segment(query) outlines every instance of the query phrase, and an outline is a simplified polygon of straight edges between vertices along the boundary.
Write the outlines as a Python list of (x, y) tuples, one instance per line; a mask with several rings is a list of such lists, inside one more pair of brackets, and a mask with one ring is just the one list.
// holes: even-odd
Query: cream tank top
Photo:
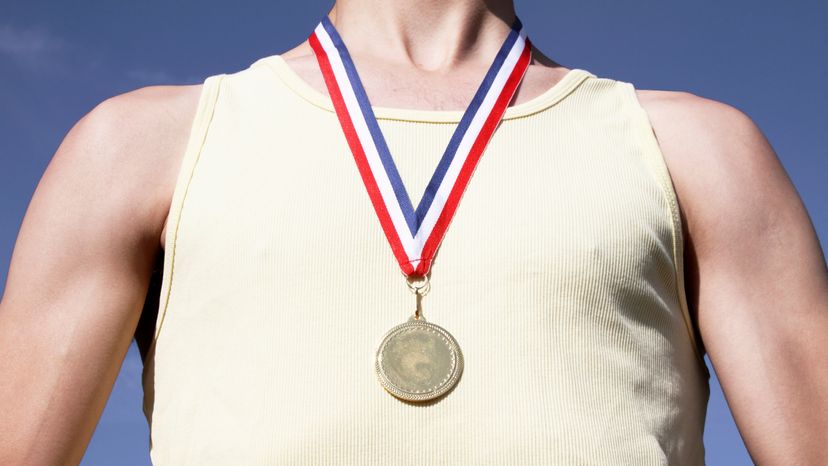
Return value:
[[(168, 225), (160, 304), (155, 336), (144, 370), (145, 412), (151, 427), (151, 457), (155, 465), (663, 465), (696, 465), (705, 462), (702, 438), (709, 377), (693, 336), (684, 292), (681, 227), (675, 192), (647, 116), (637, 101), (633, 85), (575, 69), (541, 95), (508, 108), (473, 175), (431, 268), (431, 290), (423, 300), (424, 317), (452, 332), (462, 348), (466, 365), (457, 387), (438, 402), (412, 406), (393, 397), (382, 388), (374, 371), (374, 351), (384, 333), (413, 314), (415, 303), (379, 223), (329, 98), (300, 79), (279, 55), (262, 58), (243, 71), (207, 77), (175, 189)], [(458, 111), (419, 111), (376, 107), (375, 112), (412, 203), (416, 206), (462, 113)]]

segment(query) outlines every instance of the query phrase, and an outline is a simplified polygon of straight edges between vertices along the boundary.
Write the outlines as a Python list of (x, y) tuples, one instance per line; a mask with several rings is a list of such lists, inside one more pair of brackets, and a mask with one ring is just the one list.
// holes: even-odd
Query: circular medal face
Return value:
[(392, 328), (383, 338), (376, 352), (375, 368), (381, 384), (390, 394), (407, 401), (426, 401), (439, 397), (451, 389), (458, 381), (463, 369), (463, 358), (456, 340), (444, 329), (421, 318), (412, 320)]

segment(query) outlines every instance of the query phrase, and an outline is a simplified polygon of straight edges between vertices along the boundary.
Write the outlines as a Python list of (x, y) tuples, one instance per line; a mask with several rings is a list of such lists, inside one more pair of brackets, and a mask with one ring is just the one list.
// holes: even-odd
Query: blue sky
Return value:
[[(302, 41), (331, 4), (319, 1), (278, 1), (150, 0), (140, 2), (5, 0), (0, 5), (0, 283), (4, 285), (10, 255), (26, 205), (45, 166), (70, 126), (102, 99), (145, 85), (200, 82), (208, 75), (243, 69), (260, 57), (279, 53)], [(517, 9), (534, 43), (551, 57), (566, 66), (586, 69), (600, 76), (633, 82), (639, 88), (685, 90), (734, 105), (749, 114), (767, 134), (808, 208), (823, 245), (828, 237), (828, 58), (828, 3), (823, 0), (747, 0), (675, 2), (652, 0), (582, 0), (576, 3), (553, 0), (517, 1)], [(149, 465), (147, 450), (148, 431), (141, 412), (140, 361), (134, 348), (129, 353), (83, 465)], [(714, 377), (706, 431), (707, 459), (710, 465), (751, 465)]]

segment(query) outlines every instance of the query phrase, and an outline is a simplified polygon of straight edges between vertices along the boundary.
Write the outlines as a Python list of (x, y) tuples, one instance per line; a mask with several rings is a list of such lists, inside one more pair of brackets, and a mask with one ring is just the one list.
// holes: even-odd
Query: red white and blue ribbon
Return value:
[(478, 161), (492, 136), (528, 67), (531, 53), (531, 45), (524, 32), (520, 21), (516, 20), (456, 129), (415, 211), (406, 191), (358, 74), (344, 43), (330, 20), (326, 16), (308, 39), (318, 61), (338, 118), (384, 232), (404, 274), (409, 277), (426, 275)]

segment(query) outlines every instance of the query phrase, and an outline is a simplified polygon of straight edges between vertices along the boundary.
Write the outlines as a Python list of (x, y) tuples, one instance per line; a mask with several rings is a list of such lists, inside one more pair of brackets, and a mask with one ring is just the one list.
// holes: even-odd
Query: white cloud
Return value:
[(66, 45), (64, 41), (42, 28), (21, 28), (8, 24), (1, 24), (0, 29), (0, 55), (4, 55), (21, 63), (32, 66), (48, 65), (58, 52), (62, 51)]
[(9, 61), (30, 71), (41, 72), (47, 70), (51, 72), (70, 72), (83, 75), (87, 74), (116, 71), (132, 85), (160, 85), (193, 84), (202, 82), (204, 78), (196, 76), (181, 77), (159, 68), (137, 64), (135, 68), (114, 70), (101, 61), (94, 50), (84, 50), (56, 35), (43, 27), (24, 27), (9, 23), (0, 23), (0, 69)]
[(192, 76), (185, 78), (181, 78), (163, 70), (144, 68), (138, 68), (127, 71), (126, 76), (131, 80), (136, 83), (144, 85), (165, 85), (188, 84), (198, 83), (204, 80), (201, 78)]
[(175, 80), (172, 75), (165, 71), (161, 70), (142, 69), (135, 69), (127, 71), (127, 77), (134, 81), (144, 84), (172, 84)]

